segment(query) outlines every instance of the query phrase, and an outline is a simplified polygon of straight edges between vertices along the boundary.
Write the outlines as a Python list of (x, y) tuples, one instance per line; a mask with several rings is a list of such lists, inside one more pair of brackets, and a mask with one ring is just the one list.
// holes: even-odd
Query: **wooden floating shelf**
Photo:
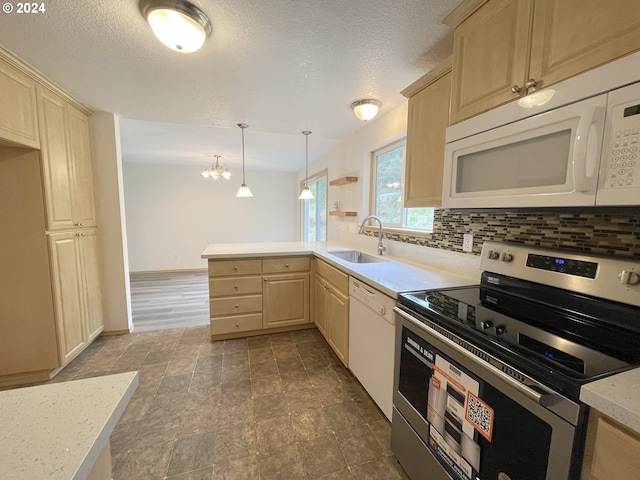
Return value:
[(358, 177), (350, 176), (345, 176), (347, 177), (343, 177), (330, 181), (330, 185), (333, 186), (338, 186), (356, 182), (358, 181)]
[(339, 216), (343, 217), (352, 216), (357, 216), (357, 212), (347, 211), (330, 211), (329, 214), (333, 216)]

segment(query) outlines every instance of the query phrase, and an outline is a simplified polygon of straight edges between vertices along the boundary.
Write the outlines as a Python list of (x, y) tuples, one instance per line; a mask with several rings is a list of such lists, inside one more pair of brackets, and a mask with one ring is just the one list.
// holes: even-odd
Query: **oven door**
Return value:
[(584, 410), (577, 406), (581, 410), (577, 426), (553, 413), (540, 403), (554, 403), (554, 396), (525, 385), (480, 359), (456, 343), (454, 335), (450, 338), (430, 328), (396, 307), (396, 348), (394, 402), (392, 426), (392, 450), (412, 480), (452, 479), (457, 480), (552, 480), (577, 478), (578, 464), (574, 454), (582, 443)]

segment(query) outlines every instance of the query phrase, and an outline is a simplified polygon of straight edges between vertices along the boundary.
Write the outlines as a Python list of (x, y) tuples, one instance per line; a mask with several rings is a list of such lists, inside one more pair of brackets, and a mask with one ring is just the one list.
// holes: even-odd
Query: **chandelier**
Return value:
[(212, 155), (216, 158), (215, 163), (208, 166), (202, 171), (201, 175), (206, 178), (220, 179), (221, 178), (228, 180), (232, 178), (232, 175), (224, 164), (219, 164), (219, 159), (222, 155)]

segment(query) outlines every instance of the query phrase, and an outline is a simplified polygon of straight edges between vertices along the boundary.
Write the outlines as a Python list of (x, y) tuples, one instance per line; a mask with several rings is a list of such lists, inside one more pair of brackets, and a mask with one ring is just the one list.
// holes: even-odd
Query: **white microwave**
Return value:
[[(638, 82), (513, 121), (512, 111), (523, 117), (527, 112), (513, 103), (484, 114), (469, 120), (448, 128), (443, 185), (443, 207), (452, 208), (564, 207), (573, 206), (621, 206), (640, 205), (640, 82)], [(553, 88), (561, 93), (598, 77), (598, 73), (589, 73)], [(605, 69), (604, 78), (612, 71), (611, 64)]]

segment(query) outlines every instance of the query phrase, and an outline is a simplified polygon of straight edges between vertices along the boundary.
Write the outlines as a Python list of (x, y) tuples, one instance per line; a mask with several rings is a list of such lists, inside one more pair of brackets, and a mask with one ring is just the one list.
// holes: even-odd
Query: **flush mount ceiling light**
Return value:
[(373, 99), (361, 99), (363, 100), (358, 100), (352, 103), (351, 106), (357, 118), (363, 121), (367, 121), (373, 119), (376, 115), (381, 105), (380, 101)]
[(154, 33), (163, 44), (176, 51), (184, 53), (191, 53), (197, 51), (202, 45), (207, 37), (211, 34), (212, 26), (206, 14), (196, 6), (186, 0), (140, 0), (139, 7), (141, 13), (150, 25)]
[(309, 188), (307, 183), (308, 179), (308, 136), (313, 132), (304, 130), (302, 133), (306, 138), (306, 158), (305, 163), (306, 167), (305, 172), (305, 179), (304, 188), (300, 194), (299, 199), (303, 200), (312, 199), (314, 198), (313, 194)]
[(235, 197), (247, 198), (248, 197), (253, 197), (253, 195), (248, 187), (245, 182), (245, 164), (244, 141), (244, 129), (248, 128), (248, 124), (240, 123), (236, 125), (241, 128), (242, 134), (242, 183)]
[(228, 180), (232, 178), (232, 175), (224, 164), (219, 164), (219, 159), (222, 155), (212, 155), (216, 158), (215, 164), (213, 164), (204, 169), (201, 175), (206, 178), (220, 179), (221, 178)]

